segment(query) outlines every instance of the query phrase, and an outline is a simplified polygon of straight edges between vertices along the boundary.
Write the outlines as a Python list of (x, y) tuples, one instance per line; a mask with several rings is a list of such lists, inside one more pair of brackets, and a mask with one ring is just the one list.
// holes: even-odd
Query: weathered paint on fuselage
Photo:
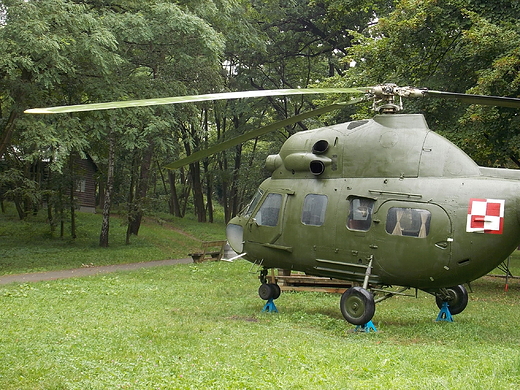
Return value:
[[(278, 156), (269, 157), (273, 176), (261, 184), (262, 198), (248, 216), (240, 216), (229, 222), (243, 227), (243, 250), (246, 259), (269, 268), (293, 269), (311, 274), (357, 281), (363, 280), (368, 262), (372, 259), (371, 283), (415, 287), (426, 290), (469, 282), (487, 273), (501, 263), (520, 243), (518, 196), (520, 171), (479, 168), (465, 153), (445, 139), (429, 130), (422, 115), (377, 116), (374, 120), (353, 122), (294, 134), (283, 146)], [(499, 231), (469, 232), (468, 209), (472, 199), (496, 201), (503, 214)], [(256, 220), (256, 214), (270, 193), (283, 196), (276, 226), (266, 226)], [(326, 208), (318, 223), (304, 223), (302, 212), (308, 194), (326, 196)]]

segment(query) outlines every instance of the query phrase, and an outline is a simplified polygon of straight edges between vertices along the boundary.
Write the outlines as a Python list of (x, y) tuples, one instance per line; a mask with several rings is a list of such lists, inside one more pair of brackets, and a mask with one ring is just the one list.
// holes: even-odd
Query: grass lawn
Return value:
[(225, 240), (225, 226), (223, 222), (212, 224), (199, 224), (188, 218), (182, 219), (167, 215), (148, 217), (141, 226), (138, 236), (132, 236), (130, 245), (125, 245), (126, 226), (123, 219), (115, 215), (111, 218), (109, 248), (99, 248), (99, 238), (102, 218), (100, 214), (77, 213), (77, 238), (73, 241), (68, 230), (63, 238), (58, 237), (59, 233), (51, 235), (49, 226), (42, 216), (29, 217), (27, 221), (18, 220), (12, 206), (7, 202), (8, 212), (0, 215), (0, 274), (12, 274), (78, 268), (84, 265), (95, 266), (158, 260), (187, 257), (188, 253), (200, 250), (201, 240)]
[(216, 262), (156, 268), (92, 277), (40, 283), (3, 286), (0, 290), (1, 351), (0, 388), (7, 389), (353, 389), (363, 388), (384, 389), (511, 389), (520, 387), (520, 311), (518, 305), (520, 282), (514, 279), (507, 294), (503, 290), (503, 281), (493, 278), (477, 281), (468, 308), (451, 323), (434, 321), (438, 311), (431, 296), (421, 294), (416, 298), (398, 297), (379, 304), (374, 319), (378, 333), (351, 333), (352, 327), (343, 320), (339, 310), (339, 295), (312, 293), (285, 293), (276, 301), (280, 313), (261, 313), (263, 302), (258, 297), (256, 275), (249, 274), (250, 264), (240, 260), (234, 263)]
[[(283, 293), (276, 303), (280, 313), (262, 313), (263, 302), (257, 295), (258, 283), (256, 269), (241, 259), (233, 263), (217, 262), (161, 267), (57, 281), (0, 286), (0, 362), (0, 389), (365, 389), (520, 389), (520, 279), (512, 279), (506, 293), (503, 279), (487, 277), (474, 282), (467, 309), (455, 317), (455, 323), (435, 322), (438, 310), (431, 295), (419, 293), (418, 298), (396, 297), (378, 304), (374, 320), (378, 333), (352, 333), (353, 327), (344, 320), (339, 309), (339, 295), (314, 293)], [(166, 216), (149, 220), (129, 246), (124, 245), (124, 227), (114, 218), (111, 248), (97, 248), (100, 216), (83, 214), (79, 218), (78, 238), (74, 241), (50, 237), (45, 222), (24, 223), (3, 215), (0, 226), (0, 267), (7, 273), (75, 267), (84, 264), (122, 263), (184, 256), (200, 246), (200, 239), (221, 239), (224, 233), (223, 225), (198, 224), (187, 220), (177, 221)], [(516, 253), (512, 260), (512, 273), (520, 276), (520, 259)]]

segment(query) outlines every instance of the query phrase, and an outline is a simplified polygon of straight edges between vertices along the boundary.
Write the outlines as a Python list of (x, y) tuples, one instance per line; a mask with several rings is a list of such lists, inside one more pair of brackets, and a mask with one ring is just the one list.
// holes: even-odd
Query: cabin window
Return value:
[(269, 193), (260, 208), (256, 214), (255, 219), (257, 224), (263, 226), (276, 226), (278, 223), (279, 215), (282, 203), (282, 194)]
[(326, 195), (308, 194), (305, 198), (303, 206), (301, 222), (306, 225), (317, 226), (323, 225), (325, 219), (325, 215), (327, 204), (328, 199)]
[(386, 229), (387, 233), (394, 235), (424, 238), (428, 235), (430, 227), (431, 214), (428, 210), (412, 208), (407, 208), (393, 207), (389, 209), (387, 216)]
[(240, 214), (243, 216), (247, 217), (251, 216), (251, 215), (259, 202), (263, 194), (263, 190), (258, 189), (251, 201), (249, 203), (243, 210)]
[(373, 208), (375, 202), (373, 199), (361, 198), (350, 198), (350, 211), (347, 222), (347, 227), (352, 230), (356, 230), (365, 231), (369, 230), (371, 225)]
[(76, 192), (78, 192), (82, 193), (86, 192), (86, 181), (85, 179), (81, 179), (76, 182)]

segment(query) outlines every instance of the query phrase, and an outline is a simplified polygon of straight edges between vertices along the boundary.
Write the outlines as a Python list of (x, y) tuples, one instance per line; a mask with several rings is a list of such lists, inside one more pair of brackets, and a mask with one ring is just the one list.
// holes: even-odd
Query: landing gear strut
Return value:
[(274, 303), (275, 299), (279, 298), (280, 294), (281, 294), (281, 290), (278, 284), (272, 283), (268, 283), (267, 276), (268, 269), (263, 269), (260, 273), (259, 279), (262, 283), (259, 288), (258, 291), (260, 298), (267, 301), (262, 311), (274, 312), (278, 312), (278, 311)]
[(373, 294), (368, 289), (369, 278), (371, 274), (373, 258), (371, 255), (365, 274), (363, 287), (352, 287), (345, 291), (342, 296), (340, 302), (340, 309), (345, 319), (350, 323), (357, 326), (356, 330), (361, 329), (368, 333), (370, 330), (377, 331), (371, 320), (375, 313), (375, 302)]

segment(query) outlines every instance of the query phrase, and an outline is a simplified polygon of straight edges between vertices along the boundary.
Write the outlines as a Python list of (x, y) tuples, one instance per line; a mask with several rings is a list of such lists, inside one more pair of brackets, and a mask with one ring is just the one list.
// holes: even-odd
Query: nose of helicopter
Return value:
[(242, 223), (243, 223), (242, 218), (238, 217), (233, 217), (229, 222), (226, 228), (226, 234), (227, 240), (229, 244), (235, 252), (239, 254), (243, 252), (243, 233), (244, 231)]

